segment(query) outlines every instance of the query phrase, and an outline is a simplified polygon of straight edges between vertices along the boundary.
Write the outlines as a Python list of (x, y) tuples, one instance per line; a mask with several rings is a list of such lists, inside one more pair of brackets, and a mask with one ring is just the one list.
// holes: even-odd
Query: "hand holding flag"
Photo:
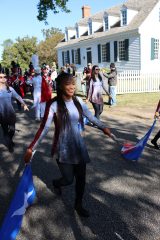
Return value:
[(31, 160), (35, 152), (35, 150), (33, 153), (31, 148), (28, 148), (24, 156), (24, 160), (27, 165)]

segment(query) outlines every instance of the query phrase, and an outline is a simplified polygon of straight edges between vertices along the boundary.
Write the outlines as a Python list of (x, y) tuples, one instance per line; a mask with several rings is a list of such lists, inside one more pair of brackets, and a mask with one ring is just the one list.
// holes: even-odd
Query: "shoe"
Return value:
[(54, 188), (54, 191), (56, 195), (61, 196), (62, 195), (62, 191), (60, 186), (56, 186), (56, 180), (54, 180), (53, 179), (52, 184)]
[(82, 205), (75, 205), (75, 210), (79, 216), (87, 218), (90, 216), (89, 211), (82, 207)]
[(153, 140), (151, 140), (151, 142), (154, 146), (156, 150), (157, 149), (160, 150), (160, 148), (157, 143)]

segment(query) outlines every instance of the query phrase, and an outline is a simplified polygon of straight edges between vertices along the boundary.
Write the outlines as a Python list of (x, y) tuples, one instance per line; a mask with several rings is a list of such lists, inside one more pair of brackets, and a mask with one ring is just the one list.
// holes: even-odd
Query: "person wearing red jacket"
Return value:
[[(15, 72), (10, 78), (10, 87), (11, 85), (18, 94), (19, 95), (23, 98), (24, 96), (24, 88), (25, 84), (24, 77), (21, 75), (17, 73), (19, 72)], [(17, 101), (18, 110), (21, 110), (21, 103), (20, 105), (19, 101)]]

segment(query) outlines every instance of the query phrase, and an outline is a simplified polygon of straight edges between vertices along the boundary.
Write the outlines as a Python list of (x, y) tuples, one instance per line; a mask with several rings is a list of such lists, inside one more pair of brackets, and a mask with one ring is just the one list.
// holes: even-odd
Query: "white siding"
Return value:
[[(91, 48), (92, 52), (92, 65), (97, 64), (101, 67), (109, 67), (110, 63), (106, 62), (98, 63), (98, 54), (97, 45), (100, 44), (105, 44), (110, 41), (110, 62), (114, 62), (114, 41), (120, 41), (129, 38), (129, 54), (129, 61), (127, 61), (115, 62), (117, 68), (119, 72), (127, 70), (139, 70), (141, 69), (140, 58), (140, 39), (139, 35), (128, 37), (131, 35), (126, 35), (122, 38), (121, 36), (121, 38), (115, 37), (115, 39), (111, 39), (105, 38), (103, 40), (101, 39), (89, 41), (84, 41), (83, 43), (72, 46), (72, 48), (63, 48), (63, 51), (80, 48), (81, 50), (81, 65), (77, 65), (77, 68), (80, 72), (86, 65), (87, 67), (87, 59), (86, 48)], [(58, 50), (58, 57), (59, 55), (61, 59), (62, 57), (62, 50)], [(62, 60), (58, 60), (60, 65), (62, 64)], [(72, 60), (71, 55), (71, 51), (70, 54), (70, 61)]]
[(141, 35), (141, 56), (142, 68), (141, 68), (143, 72), (149, 72), (147, 71), (154, 72), (159, 72), (160, 66), (160, 57), (159, 59), (151, 60), (151, 38), (155, 38), (160, 40), (160, 28), (159, 15), (160, 1), (154, 8), (147, 18), (145, 20), (141, 26), (139, 30), (139, 31)]
[(79, 37), (83, 35), (87, 30), (88, 32), (88, 26), (78, 26), (79, 32)]
[[(98, 30), (102, 25), (102, 23), (98, 22), (96, 22), (92, 21), (92, 34)], [(89, 31), (89, 30), (88, 29), (88, 31)]]
[(129, 24), (138, 12), (134, 10), (128, 9), (127, 10), (127, 26)]

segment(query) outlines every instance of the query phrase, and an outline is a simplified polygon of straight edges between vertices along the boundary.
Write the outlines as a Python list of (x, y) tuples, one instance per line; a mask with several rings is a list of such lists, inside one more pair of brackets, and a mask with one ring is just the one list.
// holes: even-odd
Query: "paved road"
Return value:
[[(54, 160), (50, 156), (50, 150), (53, 130), (50, 131), (47, 137), (42, 143), (35, 155), (32, 164), (33, 175), (37, 193), (36, 201), (27, 211), (24, 218), (22, 227), (17, 239), (20, 240), (117, 240), (160, 240), (160, 193), (159, 189), (160, 185), (160, 152), (154, 149), (148, 144), (141, 158), (138, 163), (129, 162), (124, 160), (120, 154), (120, 147), (105, 136), (97, 129), (86, 127), (86, 142), (91, 159), (91, 163), (87, 167), (87, 180), (84, 204), (91, 212), (91, 217), (88, 219), (79, 218), (73, 210), (74, 200), (74, 185), (64, 188), (62, 197), (55, 196), (51, 183), (52, 179), (60, 175)], [(38, 126), (33, 119), (33, 109), (28, 113), (21, 113), (17, 112), (17, 120), (15, 140), (16, 145), (14, 155), (9, 154), (3, 144), (2, 135), (0, 131), (0, 159), (1, 163), (0, 174), (0, 224), (1, 224), (15, 190), (24, 167), (23, 158), (24, 151), (33, 138)], [(116, 111), (120, 112), (120, 109), (109, 109), (106, 107), (107, 110), (103, 113), (102, 119), (109, 125), (114, 133), (121, 138), (135, 142), (145, 134), (148, 128), (152, 123), (151, 117), (143, 119), (142, 112), (139, 110), (139, 115), (133, 116), (132, 110), (132, 119), (125, 117), (124, 112), (121, 116), (116, 117)]]

